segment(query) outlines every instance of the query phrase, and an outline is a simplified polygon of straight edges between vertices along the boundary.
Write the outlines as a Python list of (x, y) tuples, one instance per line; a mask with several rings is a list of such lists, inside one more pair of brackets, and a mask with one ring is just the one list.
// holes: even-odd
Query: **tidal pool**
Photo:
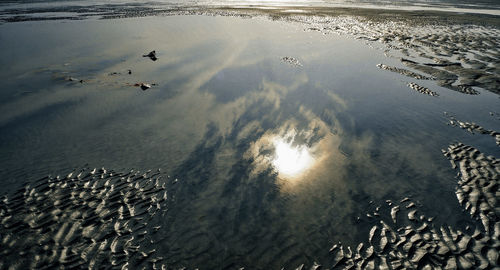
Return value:
[[(148, 238), (144, 257), (154, 250), (155, 262), (138, 260), (137, 265), (164, 264), (170, 268), (233, 269), (244, 267), (251, 269), (294, 269), (300, 265), (327, 264), (331, 262), (330, 247), (340, 241), (354, 250), (357, 244), (366, 240), (371, 227), (379, 221), (370, 214), (387, 201), (398, 202), (408, 196), (438, 226), (445, 224), (466, 231), (481, 225), (462, 210), (455, 197), (456, 174), (441, 151), (457, 141), (473, 145), (486, 154), (498, 156), (499, 150), (490, 136), (476, 136), (447, 124), (446, 111), (464, 121), (474, 121), (487, 129), (499, 130), (498, 111), (500, 100), (496, 92), (474, 87), (479, 95), (468, 95), (437, 84), (434, 80), (421, 81), (405, 75), (400, 69), (431, 76), (414, 68), (406, 66), (381, 43), (357, 39), (350, 36), (311, 31), (300, 21), (273, 21), (262, 17), (248, 18), (185, 15), (105, 20), (27, 22), (0, 24), (0, 142), (1, 194), (8, 194), (47, 175), (65, 175), (76, 169), (102, 167), (121, 172), (154, 170), (161, 168), (168, 195), (158, 213), (142, 227), (156, 232)], [(153, 192), (137, 185), (137, 197), (157, 204), (161, 184), (157, 184)], [(438, 92), (440, 96), (432, 96), (407, 86), (413, 82)], [(2, 259), (2, 266), (14, 265), (15, 251)], [(79, 194), (93, 193), (88, 184), (70, 190)], [(156, 62), (142, 55), (156, 50)], [(67, 243), (54, 231), (53, 243)], [(378, 68), (380, 64), (400, 68), (390, 70)], [(151, 88), (143, 90), (136, 85), (151, 84)], [(124, 257), (115, 257), (117, 264), (124, 264)], [(58, 244), (48, 246), (59, 254)], [(102, 179), (113, 177), (104, 172)]]

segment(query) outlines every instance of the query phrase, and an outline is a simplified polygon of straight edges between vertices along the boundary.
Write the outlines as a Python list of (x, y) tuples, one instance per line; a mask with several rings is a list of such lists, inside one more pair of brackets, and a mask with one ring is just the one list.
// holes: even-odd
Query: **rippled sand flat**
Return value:
[(5, 197), (0, 205), (2, 225), (2, 268), (14, 269), (67, 268), (88, 268), (97, 269), (110, 267), (119, 268), (135, 268), (142, 265), (150, 267), (157, 262), (162, 262), (162, 257), (156, 255), (155, 241), (160, 241), (155, 235), (161, 227), (158, 216), (162, 216), (167, 210), (165, 205), (168, 195), (165, 189), (166, 181), (162, 179), (159, 173), (143, 173), (131, 171), (127, 173), (109, 172), (103, 168), (73, 172), (65, 177), (48, 177), (35, 182), (33, 187), (28, 186), (9, 197)]
[(2, 11), (0, 30), (0, 65), (6, 68), (0, 74), (0, 169), (0, 269), (80, 268), (157, 269), (334, 269), (495, 269), (499, 266), (500, 229), (498, 205), (500, 106), (500, 19), (492, 15), (340, 8), (296, 7), (174, 7), (139, 5), (91, 5)]

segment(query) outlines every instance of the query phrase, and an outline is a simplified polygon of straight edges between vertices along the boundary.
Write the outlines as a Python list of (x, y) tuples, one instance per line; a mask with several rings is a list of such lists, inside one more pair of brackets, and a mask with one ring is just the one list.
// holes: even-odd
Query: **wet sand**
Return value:
[[(304, 269), (361, 267), (374, 269), (425, 268), (493, 269), (499, 265), (498, 159), (499, 57), (499, 20), (496, 16), (461, 14), (443, 17), (442, 13), (396, 12), (357, 9), (279, 8), (213, 8), (173, 10), (129, 10), (109, 6), (81, 19), (48, 17), (36, 22), (14, 13), (0, 27), (2, 54), (0, 65), (10, 67), (2, 73), (0, 117), (2, 200), (0, 204), (0, 268), (110, 268), (224, 269)], [(116, 19), (145, 15), (173, 15), (142, 18)]]

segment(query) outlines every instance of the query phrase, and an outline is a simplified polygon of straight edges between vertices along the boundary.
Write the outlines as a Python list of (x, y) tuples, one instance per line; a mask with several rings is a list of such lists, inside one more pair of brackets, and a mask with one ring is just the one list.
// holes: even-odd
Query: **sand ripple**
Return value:
[(472, 216), (481, 220), (483, 227), (469, 228), (464, 231), (448, 226), (437, 226), (433, 223), (433, 219), (419, 213), (419, 209), (414, 202), (407, 198), (400, 201), (406, 205), (395, 205), (389, 201), (391, 222), (384, 218), (388, 213), (377, 212), (370, 215), (380, 217), (380, 223), (371, 228), (368, 238), (368, 244), (361, 243), (354, 249), (338, 244), (329, 249), (332, 255), (331, 260), (334, 269), (356, 268), (379, 269), (446, 269), (491, 269), (498, 266), (498, 248), (500, 244), (500, 214), (498, 200), (498, 176), (500, 172), (500, 162), (492, 156), (487, 157), (475, 148), (459, 143), (449, 146), (448, 150), (443, 150), (443, 154), (450, 159), (455, 169), (455, 162), (459, 162), (460, 176), (456, 193), (459, 202)]
[(164, 203), (167, 198), (164, 182), (159, 173), (141, 173), (132, 171), (127, 173), (118, 173), (95, 169), (71, 173), (65, 177), (47, 177), (40, 180), (32, 186), (27, 186), (11, 196), (6, 196), (0, 203), (0, 268), (18, 269), (49, 268), (83, 268), (96, 269), (112, 267), (124, 269), (145, 266), (151, 267), (155, 263), (159, 263), (162, 259), (158, 257), (153, 246), (153, 237), (156, 230), (151, 228), (158, 222), (157, 217), (165, 208)]

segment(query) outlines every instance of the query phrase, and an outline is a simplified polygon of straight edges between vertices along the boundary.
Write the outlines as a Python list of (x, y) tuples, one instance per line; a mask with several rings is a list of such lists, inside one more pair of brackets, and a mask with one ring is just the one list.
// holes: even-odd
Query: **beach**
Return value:
[(376, 269), (421, 268), (493, 269), (498, 266), (500, 223), (498, 180), (500, 171), (500, 17), (491, 13), (467, 13), (344, 7), (254, 5), (192, 6), (140, 4), (76, 5), (35, 4), (2, 10), (0, 29), (0, 80), (0, 184), (0, 269), (54, 268), (239, 269), (342, 269), (354, 266)]

